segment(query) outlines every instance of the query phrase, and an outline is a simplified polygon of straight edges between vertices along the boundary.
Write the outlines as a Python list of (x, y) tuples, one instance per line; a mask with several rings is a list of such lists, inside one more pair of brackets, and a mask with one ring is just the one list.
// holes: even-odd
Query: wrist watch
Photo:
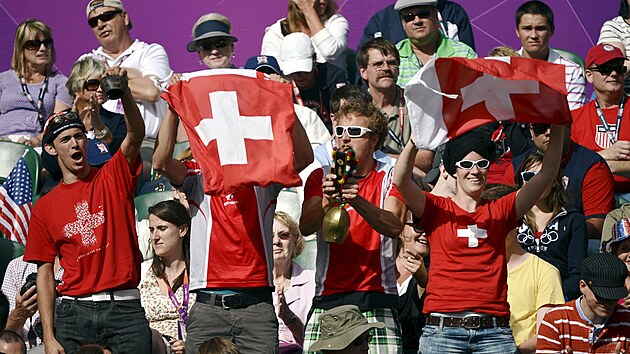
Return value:
[(105, 126), (102, 130), (98, 131), (95, 135), (96, 138), (100, 140), (101, 139), (105, 138), (110, 132), (108, 128), (106, 127)]

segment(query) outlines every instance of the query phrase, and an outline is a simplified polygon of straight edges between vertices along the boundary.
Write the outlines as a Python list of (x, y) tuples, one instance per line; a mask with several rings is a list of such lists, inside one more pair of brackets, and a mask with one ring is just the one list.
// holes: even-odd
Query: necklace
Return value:
[(42, 131), (44, 126), (45, 120), (45, 113), (43, 109), (43, 102), (46, 91), (47, 93), (48, 80), (49, 78), (47, 74), (40, 89), (38, 97), (37, 102), (35, 102), (27, 86), (26, 79), (20, 75), (19, 77), (22, 90), (23, 94), (30, 103), (36, 110), (38, 114), (38, 121), (40, 124)]

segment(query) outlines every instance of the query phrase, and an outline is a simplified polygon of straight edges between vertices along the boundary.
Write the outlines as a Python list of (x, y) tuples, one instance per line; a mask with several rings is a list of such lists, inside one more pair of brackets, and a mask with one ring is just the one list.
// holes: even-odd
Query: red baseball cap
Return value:
[(590, 68), (593, 63), (597, 65), (601, 65), (611, 60), (616, 59), (627, 59), (620, 49), (610, 44), (603, 43), (595, 46), (590, 49), (587, 54), (586, 59), (586, 68)]

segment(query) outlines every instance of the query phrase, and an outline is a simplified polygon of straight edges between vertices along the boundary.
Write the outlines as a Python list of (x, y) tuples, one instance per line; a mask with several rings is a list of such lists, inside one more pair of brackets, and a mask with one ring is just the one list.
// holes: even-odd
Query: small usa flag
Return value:
[(32, 185), (31, 176), (24, 158), (21, 157), (12, 170), (7, 179), (0, 187), (0, 230), (7, 238), (18, 242), (24, 245), (26, 244), (26, 236), (28, 232), (28, 225), (31, 217), (32, 201)]

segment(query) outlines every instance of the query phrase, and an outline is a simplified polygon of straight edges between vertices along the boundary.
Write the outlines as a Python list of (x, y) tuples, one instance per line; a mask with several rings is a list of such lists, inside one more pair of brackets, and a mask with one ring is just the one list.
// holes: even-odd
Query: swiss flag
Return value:
[(434, 149), (441, 144), (474, 128), (493, 121), (515, 120), (520, 122), (566, 124), (572, 122), (566, 96), (565, 75), (565, 66), (540, 60), (515, 57), (498, 57), (474, 59), (453, 57), (432, 59), (406, 85), (405, 94), (414, 140), (417, 146), (423, 148)]
[(183, 74), (180, 82), (170, 87), (161, 95), (180, 116), (186, 130), (194, 157), (200, 165), (204, 176), (205, 192), (211, 195), (226, 195), (249, 186), (265, 186), (276, 183), (286, 186), (299, 186), (302, 182), (293, 167), (293, 147), (291, 133), (296, 120), (292, 100), (292, 89), (290, 85), (269, 80), (264, 74), (251, 70), (229, 69), (215, 69)]

